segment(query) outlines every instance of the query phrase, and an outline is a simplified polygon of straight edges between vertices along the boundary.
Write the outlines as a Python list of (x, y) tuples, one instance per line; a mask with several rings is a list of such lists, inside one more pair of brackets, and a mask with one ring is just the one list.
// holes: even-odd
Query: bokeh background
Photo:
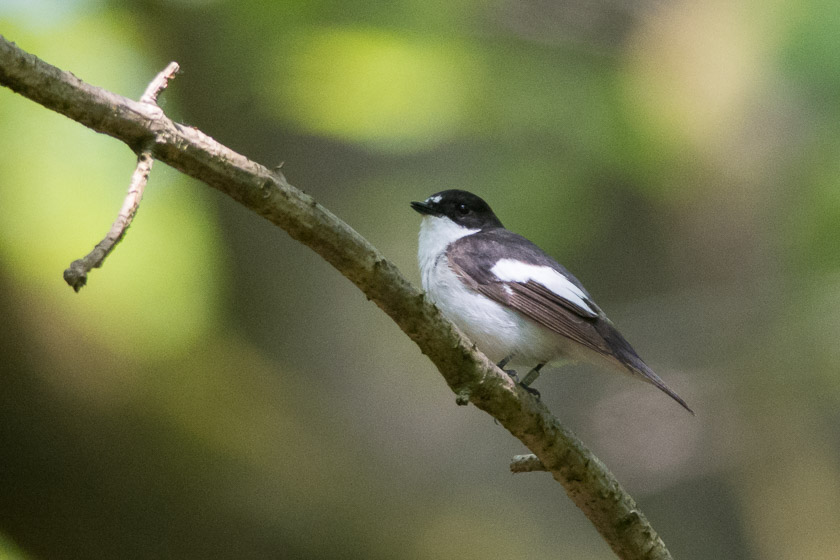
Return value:
[[(678, 559), (837, 559), (840, 555), (840, 15), (834, 2), (540, 0), (355, 2), (2, 0), (0, 33), (34, 54), (99, 86), (135, 99), (170, 59), (184, 70), (160, 99), (168, 114), (267, 166), (285, 162), (286, 176), (362, 233), (417, 283), (415, 256), (419, 220), (407, 203), (446, 188), (465, 188), (486, 197), (508, 227), (535, 240), (575, 273), (647, 360), (698, 412), (694, 418), (650, 386), (582, 366), (547, 371), (537, 383), (546, 404), (604, 460), (637, 501)], [(524, 448), (480, 410), (460, 407), (433, 367), (387, 317), (319, 257), (229, 199), (157, 163), (136, 221), (124, 241), (78, 295), (64, 284), (61, 271), (103, 237), (121, 204), (135, 160), (128, 148), (3, 89), (0, 93), (0, 557), (13, 559), (82, 558), (535, 558), (608, 559), (613, 553), (547, 474), (510, 475), (507, 462)]]

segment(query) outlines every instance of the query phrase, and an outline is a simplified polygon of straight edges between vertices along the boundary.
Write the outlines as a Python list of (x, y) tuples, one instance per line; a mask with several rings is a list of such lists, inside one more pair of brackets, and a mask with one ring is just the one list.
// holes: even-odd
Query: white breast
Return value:
[(423, 286), (429, 299), (454, 323), (495, 363), (510, 355), (514, 355), (514, 361), (530, 365), (558, 359), (563, 355), (562, 347), (566, 345), (562, 338), (548, 331), (522, 315), (468, 288), (455, 274), (449, 266), (445, 251), (447, 246), (455, 240), (478, 231), (462, 227), (445, 218), (425, 216), (421, 225), (418, 258)]

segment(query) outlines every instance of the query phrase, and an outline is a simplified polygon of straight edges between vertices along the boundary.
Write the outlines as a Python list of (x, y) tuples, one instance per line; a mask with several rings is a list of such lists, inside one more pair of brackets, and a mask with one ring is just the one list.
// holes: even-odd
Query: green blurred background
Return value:
[[(2, 0), (0, 33), (27, 50), (89, 82), (135, 99), (170, 59), (183, 70), (160, 99), (168, 114), (269, 167), (285, 161), (286, 176), (362, 233), (415, 281), (418, 219), (407, 203), (446, 188), (464, 188), (486, 197), (508, 227), (537, 241), (578, 276), (645, 358), (698, 411), (695, 419), (650, 386), (582, 366), (547, 372), (537, 384), (547, 405), (611, 467), (679, 559), (837, 559), (840, 555), (840, 33), (840, 12), (834, 2), (548, 0), (345, 2)], [(157, 163), (135, 223), (122, 243), (79, 295), (63, 284), (62, 270), (104, 236), (121, 203), (135, 162), (128, 148), (3, 89), (0, 101), (0, 558), (83, 558), (547, 558), (608, 559), (613, 554), (548, 474), (510, 475), (507, 462), (524, 447), (475, 407), (460, 408), (436, 371), (389, 319), (318, 256), (223, 196)]]

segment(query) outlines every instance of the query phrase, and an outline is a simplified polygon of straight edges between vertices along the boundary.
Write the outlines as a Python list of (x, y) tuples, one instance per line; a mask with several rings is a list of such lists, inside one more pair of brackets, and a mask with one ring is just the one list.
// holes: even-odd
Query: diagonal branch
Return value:
[(273, 172), (224, 146), (198, 130), (172, 122), (156, 107), (133, 101), (85, 83), (27, 53), (0, 37), (0, 83), (15, 91), (94, 130), (116, 137), (137, 151), (150, 144), (154, 157), (226, 194), (278, 226), (322, 256), (386, 312), (434, 363), (461, 402), (469, 401), (498, 420), (512, 434), (525, 444), (535, 455), (589, 519), (621, 559), (668, 559), (672, 556), (631, 497), (622, 488), (607, 468), (575, 435), (550, 414), (546, 407), (519, 388), (482, 354), (405, 279), (397, 268), (355, 231), (306, 194), (291, 186), (279, 172)]
[[(73, 261), (63, 274), (65, 280), (77, 293), (87, 283), (87, 275), (92, 269), (101, 267), (105, 259), (115, 247), (123, 238), (139, 207), (153, 162), (151, 146), (142, 149), (138, 155), (138, 161), (130, 182), (128, 192), (117, 218), (105, 238), (97, 244), (91, 252), (84, 257)], [(148, 86), (141, 98), (141, 102), (157, 107), (157, 98), (160, 92), (168, 85), (168, 81), (177, 73), (179, 67), (176, 62), (172, 62), (156, 76)]]

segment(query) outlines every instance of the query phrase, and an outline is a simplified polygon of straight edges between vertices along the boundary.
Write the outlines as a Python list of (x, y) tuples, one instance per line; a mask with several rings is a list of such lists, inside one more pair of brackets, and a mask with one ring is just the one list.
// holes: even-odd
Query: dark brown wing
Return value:
[[(492, 230), (492, 235), (480, 232), (452, 243), (446, 252), (450, 266), (457, 276), (471, 288), (543, 325), (551, 330), (599, 353), (614, 357), (610, 346), (599, 331), (598, 324), (604, 322), (609, 325), (599, 308), (589, 300), (589, 295), (573, 275), (529, 241), (507, 230)], [(537, 282), (502, 282), (491, 270), (498, 260), (505, 258), (523, 260), (538, 266), (551, 268), (561, 274), (586, 297), (585, 307), (559, 295)]]
[(580, 313), (579, 308), (536, 282), (530, 281), (526, 283), (501, 283), (503, 295), (507, 297), (507, 302), (495, 297), (490, 292), (498, 292), (498, 286), (486, 285), (478, 287), (480, 292), (512, 308), (553, 331), (601, 353), (612, 354), (596, 327), (599, 317), (584, 316)]

